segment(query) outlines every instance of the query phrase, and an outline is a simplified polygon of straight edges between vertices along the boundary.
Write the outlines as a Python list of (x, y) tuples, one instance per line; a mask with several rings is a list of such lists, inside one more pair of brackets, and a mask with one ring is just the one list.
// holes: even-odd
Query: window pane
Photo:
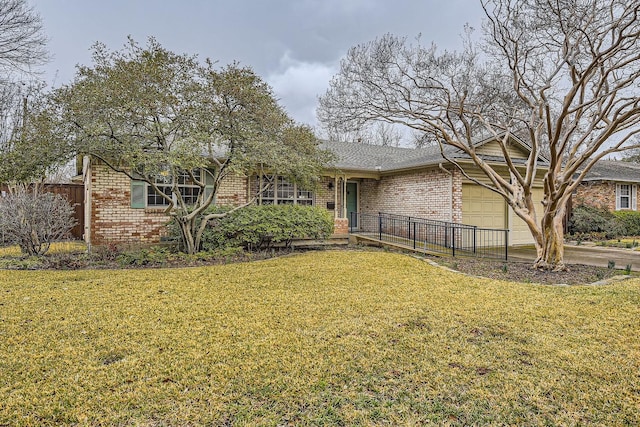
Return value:
[(299, 204), (305, 204), (307, 203), (302, 203), (300, 202), (311, 201), (313, 195), (311, 191), (304, 190), (298, 189), (297, 194), (297, 199)]
[(630, 208), (630, 204), (629, 197), (627, 196), (621, 196), (620, 201), (620, 208), (625, 209), (626, 209)]
[[(169, 201), (159, 194), (155, 192), (153, 188), (149, 184), (147, 187), (147, 206), (169, 206)], [(171, 186), (162, 186), (158, 189), (165, 194), (171, 196)]]
[(184, 202), (189, 205), (194, 205), (197, 201), (198, 196), (200, 192), (200, 188), (198, 187), (181, 187), (180, 190)]
[(277, 196), (278, 200), (287, 199), (293, 201), (294, 199), (295, 193), (293, 184), (288, 182), (281, 177), (278, 177), (278, 191)]
[[(274, 183), (274, 177), (265, 175), (260, 180), (260, 177), (256, 177), (255, 184), (255, 193), (258, 198), (263, 200), (263, 202), (266, 200), (270, 200), (274, 199), (275, 194)], [(259, 193), (263, 190), (261, 194)]]

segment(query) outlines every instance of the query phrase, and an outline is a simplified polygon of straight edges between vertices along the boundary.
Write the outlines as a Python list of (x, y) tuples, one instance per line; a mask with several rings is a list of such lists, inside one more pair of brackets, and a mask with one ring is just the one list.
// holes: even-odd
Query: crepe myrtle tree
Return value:
[[(62, 126), (57, 138), (74, 140), (78, 152), (97, 157), (113, 170), (124, 173), (132, 179), (144, 181), (168, 204), (167, 211), (179, 225), (187, 252), (194, 253), (201, 247), (201, 237), (209, 221), (229, 213), (206, 214), (208, 207), (215, 204), (221, 182), (230, 174), (249, 175), (264, 170), (284, 176), (306, 188), (313, 186), (327, 157), (318, 147), (316, 138), (308, 127), (295, 123), (278, 104), (269, 86), (249, 68), (234, 63), (217, 69), (210, 60), (201, 62), (194, 56), (176, 54), (164, 48), (151, 37), (145, 47), (130, 39), (121, 51), (109, 51), (102, 43), (93, 45), (93, 66), (79, 66), (73, 82), (56, 90), (53, 97)], [(198, 188), (197, 200), (185, 200), (179, 181), (185, 177)]]
[[(633, 137), (640, 131), (640, 3), (636, 0), (481, 0), (485, 16), (482, 40), (476, 43), (466, 36), (459, 52), (439, 51), (435, 45), (425, 46), (394, 35), (387, 35), (350, 49), (328, 90), (320, 99), (318, 115), (321, 122), (349, 128), (376, 120), (402, 124), (424, 135), (423, 139), (460, 150), (487, 176), (487, 181), (468, 178), (501, 195), (518, 216), (525, 221), (533, 237), (537, 252), (536, 268), (565, 270), (562, 223), (569, 198), (585, 175), (598, 160), (608, 155), (637, 147), (639, 142)], [(474, 144), (480, 135), (495, 137), (500, 145), (510, 176), (504, 177), (476, 151)], [(511, 158), (507, 145), (511, 135), (519, 136), (532, 147), (524, 164)], [(532, 196), (532, 188), (541, 159), (545, 159), (542, 208), (536, 212)], [(452, 163), (465, 173), (455, 159), (447, 159)]]

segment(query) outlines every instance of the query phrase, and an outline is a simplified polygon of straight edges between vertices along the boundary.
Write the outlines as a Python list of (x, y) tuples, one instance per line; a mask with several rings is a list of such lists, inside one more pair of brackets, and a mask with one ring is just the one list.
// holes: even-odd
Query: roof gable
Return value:
[[(506, 144), (507, 154), (513, 159), (527, 159), (530, 153), (530, 148), (523, 143), (519, 139), (510, 137)], [(483, 155), (497, 157), (503, 157), (503, 154), (501, 144), (494, 138), (490, 138), (476, 145), (476, 151), (479, 155)]]

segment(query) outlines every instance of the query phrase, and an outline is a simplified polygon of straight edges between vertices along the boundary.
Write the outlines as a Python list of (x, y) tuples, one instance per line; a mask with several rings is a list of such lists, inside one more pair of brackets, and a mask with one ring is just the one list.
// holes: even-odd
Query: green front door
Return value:
[[(351, 213), (358, 213), (358, 192), (357, 183), (349, 182), (346, 185), (346, 194), (347, 217), (349, 220), (349, 227), (355, 228), (358, 227), (358, 220), (357, 215)], [(353, 220), (353, 224), (351, 223)]]

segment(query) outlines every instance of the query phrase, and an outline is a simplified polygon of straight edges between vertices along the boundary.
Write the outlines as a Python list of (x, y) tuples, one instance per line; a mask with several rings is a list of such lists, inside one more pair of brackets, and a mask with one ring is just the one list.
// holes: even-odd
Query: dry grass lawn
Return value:
[(421, 425), (428, 424), (473, 425), (640, 425), (640, 279), (606, 286), (555, 287), (471, 278), (437, 268), (412, 257), (392, 253), (327, 251), (291, 256), (260, 262), (198, 268), (106, 271), (0, 271), (0, 425), (298, 425)]

